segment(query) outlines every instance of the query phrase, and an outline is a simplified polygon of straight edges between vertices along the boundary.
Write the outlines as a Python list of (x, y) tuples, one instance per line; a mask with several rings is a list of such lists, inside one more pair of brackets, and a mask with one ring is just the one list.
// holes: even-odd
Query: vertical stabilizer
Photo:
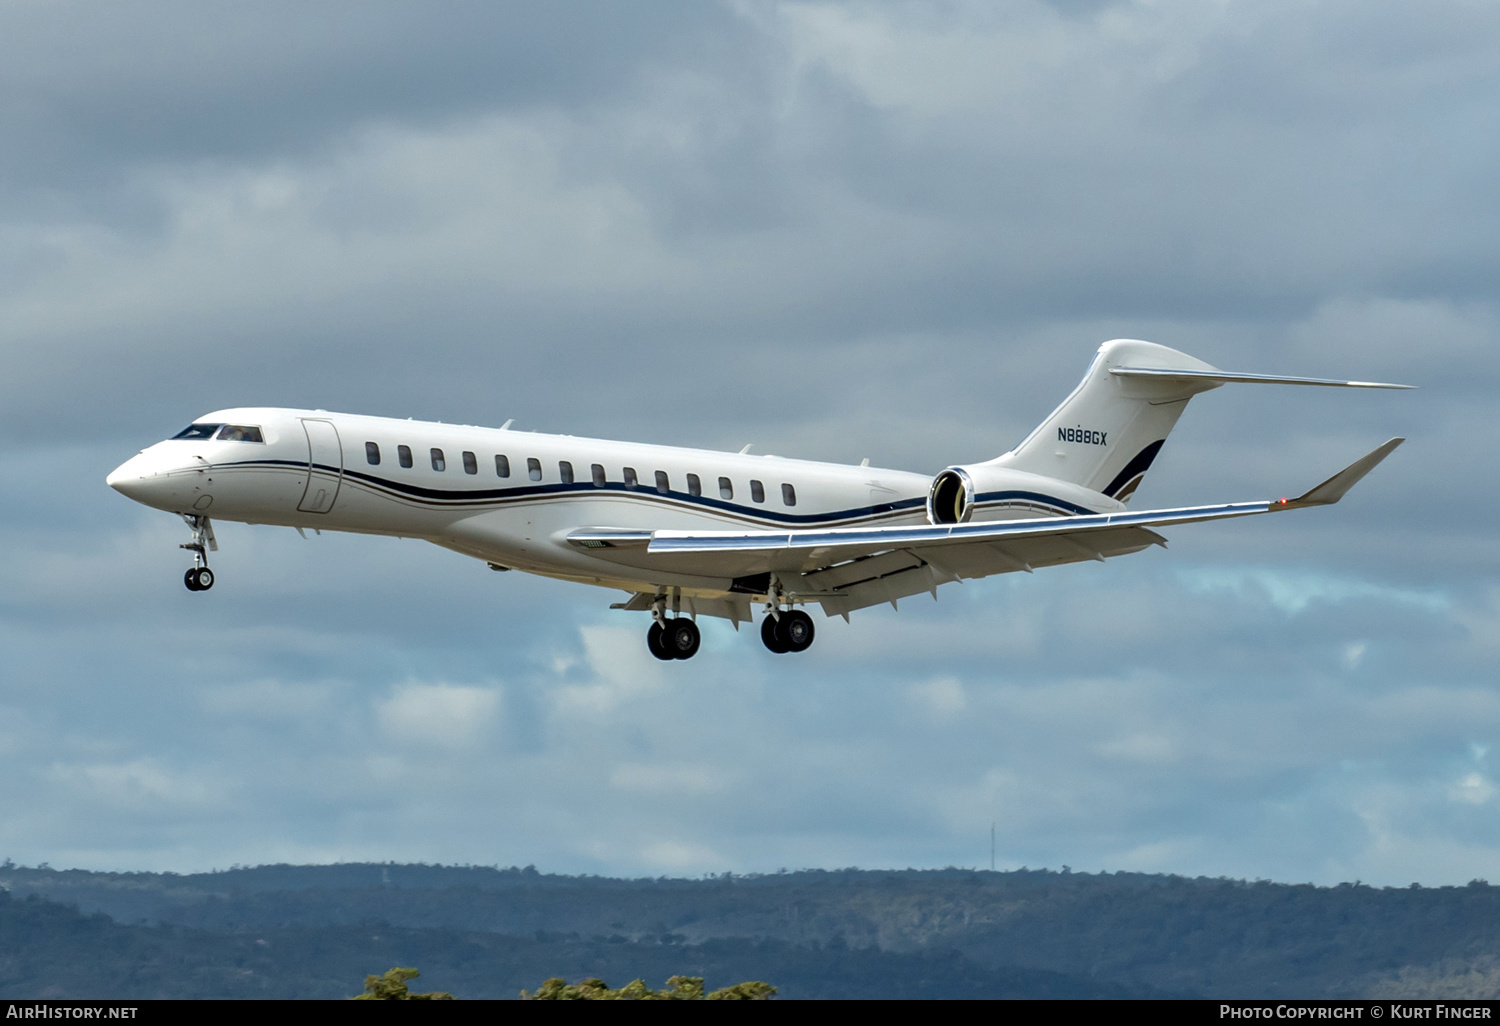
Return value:
[(1116, 340), (1104, 343), (1080, 384), (1016, 449), (994, 460), (993, 464), (1069, 481), (1106, 494), (1124, 503), (1132, 495), (1193, 394), (1215, 388), (1223, 383), (1210, 377), (1142, 377), (1110, 373), (1117, 368), (1135, 367), (1214, 373), (1213, 366), (1167, 347), (1139, 340)]

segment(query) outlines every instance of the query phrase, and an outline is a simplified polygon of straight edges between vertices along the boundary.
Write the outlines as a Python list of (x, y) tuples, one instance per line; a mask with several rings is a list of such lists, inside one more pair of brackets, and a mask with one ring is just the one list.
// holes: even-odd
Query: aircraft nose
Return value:
[(160, 473), (161, 469), (143, 453), (131, 458), (107, 475), (105, 484), (131, 499), (149, 505), (154, 505), (156, 500), (161, 498), (166, 483)]
[(106, 485), (131, 498), (138, 498), (142, 487), (146, 469), (140, 465), (139, 457), (133, 457), (109, 473), (106, 478)]

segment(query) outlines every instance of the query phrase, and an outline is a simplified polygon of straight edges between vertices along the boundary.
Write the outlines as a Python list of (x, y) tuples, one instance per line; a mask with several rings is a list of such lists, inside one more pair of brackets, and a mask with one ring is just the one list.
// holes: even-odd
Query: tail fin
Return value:
[(1133, 494), (1192, 395), (1231, 382), (1269, 383), (1377, 388), (1408, 388), (1403, 385), (1222, 372), (1206, 363), (1168, 347), (1137, 340), (1116, 340), (1104, 343), (1082, 381), (1060, 406), (1014, 450), (994, 460), (994, 464), (1073, 482), (1125, 502)]

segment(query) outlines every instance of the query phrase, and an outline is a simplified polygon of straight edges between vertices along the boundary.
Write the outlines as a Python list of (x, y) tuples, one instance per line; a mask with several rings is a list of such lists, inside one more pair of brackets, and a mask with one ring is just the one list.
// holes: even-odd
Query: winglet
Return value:
[(1402, 436), (1390, 440), (1307, 492), (1295, 499), (1284, 499), (1272, 504), (1272, 510), (1291, 509), (1337, 503), (1351, 488), (1401, 444), (1406, 440)]

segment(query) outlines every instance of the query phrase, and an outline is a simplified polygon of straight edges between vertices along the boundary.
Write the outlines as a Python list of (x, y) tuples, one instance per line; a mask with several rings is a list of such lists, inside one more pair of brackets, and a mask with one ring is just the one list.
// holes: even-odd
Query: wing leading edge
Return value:
[(788, 596), (821, 603), (828, 615), (845, 615), (852, 610), (936, 589), (940, 583), (1126, 554), (1166, 542), (1153, 528), (1333, 504), (1405, 440), (1395, 437), (1297, 498), (1151, 510), (949, 525), (921, 525), (793, 531), (710, 531), (583, 529), (567, 536), (571, 545), (598, 550), (599, 556), (644, 568), (657, 561), (677, 569), (690, 560), (695, 573), (743, 578), (749, 573), (774, 574)]

